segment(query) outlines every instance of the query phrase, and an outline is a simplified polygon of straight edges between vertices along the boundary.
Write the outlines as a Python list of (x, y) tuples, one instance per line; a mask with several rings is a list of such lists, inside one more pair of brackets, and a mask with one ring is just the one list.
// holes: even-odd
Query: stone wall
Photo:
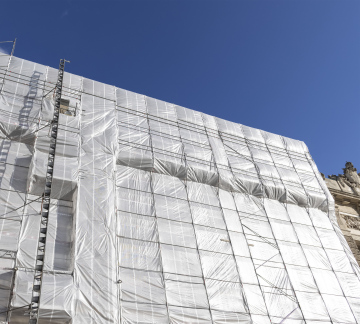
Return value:
[(334, 198), (335, 202), (336, 213), (338, 224), (344, 235), (346, 240), (358, 263), (360, 266), (360, 179), (359, 175), (351, 162), (346, 162), (345, 167), (343, 170), (343, 174), (335, 175), (331, 175), (324, 179), (330, 192)]

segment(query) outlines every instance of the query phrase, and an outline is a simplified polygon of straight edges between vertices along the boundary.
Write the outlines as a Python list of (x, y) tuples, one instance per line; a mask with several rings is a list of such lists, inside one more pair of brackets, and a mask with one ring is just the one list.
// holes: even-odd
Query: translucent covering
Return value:
[[(217, 118), (185, 108), (80, 77), (65, 73), (63, 96), (70, 103), (65, 115), (61, 114), (56, 154), (40, 307), (40, 323), (104, 323), (173, 323), (194, 323), (316, 324), (320, 323), (360, 324), (360, 270), (336, 222), (333, 201), (304, 143)], [(27, 311), (31, 296), (46, 166), (49, 147), (49, 122), (52, 118), (54, 85), (58, 72), (54, 69), (13, 57), (0, 56), (0, 323), (28, 323)]]

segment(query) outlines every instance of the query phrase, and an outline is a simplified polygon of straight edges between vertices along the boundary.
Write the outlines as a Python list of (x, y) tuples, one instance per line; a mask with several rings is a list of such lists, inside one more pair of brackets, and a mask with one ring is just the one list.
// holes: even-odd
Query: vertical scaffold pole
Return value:
[(3, 71), (3, 76), (1, 84), (0, 93), (0, 94), (2, 93), (5, 82), (5, 79), (8, 72), (11, 60), (11, 59), (13, 56), (15, 50), (16, 40), (17, 40), (16, 37), (14, 41), (1, 41), (0, 43), (13, 43), (12, 49), (11, 53), (9, 57), (8, 63), (4, 72)]
[(14, 40), (12, 49), (10, 57), (11, 55), (11, 58), (14, 54), (16, 43), (17, 38), (14, 39), (16, 40)]
[(55, 89), (55, 102), (53, 119), (50, 126), (51, 128), (50, 145), (48, 157), (48, 161), (46, 173), (45, 184), (42, 200), (41, 219), (37, 251), (33, 285), (30, 309), (30, 315), (29, 324), (37, 324), (39, 315), (39, 311), (43, 274), (46, 241), (48, 226), (48, 222), (50, 207), (50, 198), (52, 185), (54, 165), (56, 147), (58, 130), (60, 108), (65, 62), (70, 62), (63, 59), (60, 60), (57, 82)]

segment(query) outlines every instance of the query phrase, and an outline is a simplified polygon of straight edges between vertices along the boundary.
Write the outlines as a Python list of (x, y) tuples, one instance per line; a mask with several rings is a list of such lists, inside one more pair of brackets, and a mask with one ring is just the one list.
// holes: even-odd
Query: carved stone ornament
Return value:
[(338, 181), (343, 187), (348, 186), (352, 188), (360, 188), (360, 178), (356, 168), (355, 168), (351, 162), (346, 162), (345, 167), (344, 169), (343, 167), (343, 174), (339, 174), (338, 176), (334, 175), (328, 175), (329, 179), (332, 179)]
[(343, 219), (344, 219), (348, 228), (355, 229), (360, 231), (360, 219), (359, 217), (355, 217), (344, 215), (343, 214)]
[(343, 167), (344, 175), (348, 181), (351, 185), (351, 187), (360, 187), (360, 178), (357, 172), (357, 170), (353, 165), (351, 162), (346, 162), (345, 167), (344, 169)]

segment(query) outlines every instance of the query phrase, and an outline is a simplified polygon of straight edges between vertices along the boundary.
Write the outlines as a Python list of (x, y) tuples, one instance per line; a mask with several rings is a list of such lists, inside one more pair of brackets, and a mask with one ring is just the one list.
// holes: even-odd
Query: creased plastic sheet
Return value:
[[(75, 321), (80, 323), (91, 322), (116, 323), (119, 314), (115, 311), (117, 288), (114, 284), (116, 280), (116, 267), (113, 261), (116, 257), (116, 250), (115, 235), (116, 225), (115, 221), (116, 217), (114, 208), (115, 200), (114, 186), (115, 182), (113, 175), (115, 168), (114, 159), (116, 143), (116, 135), (115, 104), (104, 98), (94, 97), (98, 93), (111, 98), (115, 93), (115, 89), (87, 80), (84, 84), (84, 90), (94, 95), (84, 94), (82, 109), (86, 111), (81, 120), (82, 154), (80, 158), (82, 176), (79, 180), (78, 215), (75, 223), (77, 236), (75, 243), (74, 277), (77, 289), (75, 295)], [(88, 280), (89, 276), (96, 272), (95, 280)]]
[(12, 284), (13, 272), (12, 270), (1, 270), (0, 273), (0, 313), (1, 311), (0, 317), (0, 321), (5, 321), (7, 317), (6, 311), (7, 311), (9, 305), (9, 300), (12, 288), (11, 285)]
[[(168, 323), (177, 324), (237, 323), (271, 324), (360, 324), (360, 270), (336, 222), (333, 200), (305, 144), (298, 141), (214, 117), (186, 108), (70, 74), (65, 72), (62, 98), (70, 102), (66, 114), (61, 114), (56, 152), (40, 310), (39, 323), (108, 324)], [(58, 70), (13, 57), (1, 56), (0, 79), (0, 312), (21, 307), (0, 315), (4, 323), (28, 323), (27, 307), (31, 295), (46, 167), (49, 149), (49, 126), (54, 110), (53, 90)]]
[[(71, 321), (72, 301), (74, 290), (73, 279), (71, 276), (63, 274), (44, 274), (43, 281), (43, 285), (41, 305), (41, 313), (39, 323), (65, 323)], [(13, 297), (13, 302), (14, 308), (20, 307), (30, 302), (32, 290), (32, 279), (33, 275), (31, 271), (24, 271), (18, 270), (15, 282), (15, 294)], [(12, 313), (11, 322), (18, 323), (28, 323), (28, 319), (25, 314), (26, 309), (18, 309)]]
[(136, 302), (149, 303), (166, 304), (164, 282), (162, 275), (162, 273), (158, 272), (141, 271), (137, 270), (125, 269), (121, 269), (120, 274), (122, 279), (121, 292), (121, 299), (125, 301)]
[(211, 317), (210, 313), (208, 309), (203, 309), (185, 308), (179, 307), (169, 306), (169, 323), (179, 324), (182, 323), (186, 323), (203, 324), (211, 322)]
[(178, 281), (170, 280), (166, 280), (166, 292), (167, 296), (168, 304), (181, 307), (198, 308), (209, 308), (205, 287), (203, 283), (197, 283)]

